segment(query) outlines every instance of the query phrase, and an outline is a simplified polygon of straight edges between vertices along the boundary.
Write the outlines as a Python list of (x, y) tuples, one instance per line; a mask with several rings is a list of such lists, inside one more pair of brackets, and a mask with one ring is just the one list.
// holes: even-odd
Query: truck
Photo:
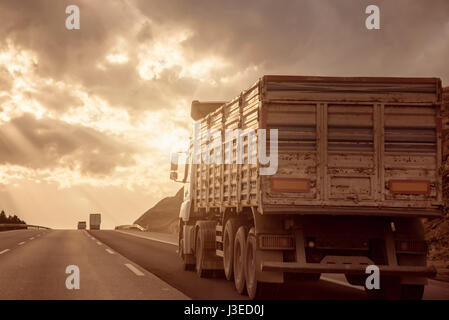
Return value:
[[(421, 299), (428, 278), (436, 275), (436, 268), (427, 265), (427, 247), (422, 220), (442, 217), (442, 86), (439, 78), (363, 77), (333, 77), (266, 75), (229, 102), (192, 102), (191, 113), (194, 128), (187, 151), (172, 153), (170, 179), (184, 184), (184, 196), (179, 215), (179, 254), (185, 270), (195, 270), (201, 278), (220, 270), (240, 294), (247, 294), (252, 299), (270, 298), (289, 283), (300, 286), (303, 281), (317, 281), (323, 273), (344, 274), (350, 284), (364, 287), (369, 297), (384, 299)], [(367, 286), (368, 277), (377, 270), (379, 285)]]
[(101, 214), (99, 213), (93, 213), (95, 214), (90, 214), (90, 230), (100, 230), (101, 218)]
[(77, 230), (85, 230), (86, 228), (86, 221), (79, 221), (78, 224), (77, 228), (79, 229)]

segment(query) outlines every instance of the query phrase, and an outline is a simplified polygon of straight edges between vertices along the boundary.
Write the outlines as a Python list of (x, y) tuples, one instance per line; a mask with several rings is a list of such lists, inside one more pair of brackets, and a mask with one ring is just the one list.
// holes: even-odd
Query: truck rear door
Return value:
[(321, 206), (344, 207), (435, 208), (441, 204), (441, 120), (440, 116), (441, 100), (441, 83), (439, 79), (419, 78), (337, 78), (315, 77), (267, 77), (263, 80), (265, 85), (262, 127), (279, 130), (279, 169), (273, 177), (261, 176), (261, 182), (264, 210), (278, 211), (282, 208), (288, 211), (295, 211), (300, 207)]

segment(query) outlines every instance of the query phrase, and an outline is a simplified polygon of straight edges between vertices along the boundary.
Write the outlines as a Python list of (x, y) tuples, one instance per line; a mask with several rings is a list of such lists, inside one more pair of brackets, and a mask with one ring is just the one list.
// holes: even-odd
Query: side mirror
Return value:
[(177, 171), (178, 169), (178, 160), (179, 156), (178, 153), (174, 153), (176, 152), (172, 153), (171, 154), (171, 164), (170, 171)]
[[(186, 152), (175, 152), (170, 155), (171, 160), (170, 173), (170, 179), (175, 181), (176, 182), (180, 182), (184, 183), (187, 181), (188, 171), (188, 153)], [(181, 169), (183, 171), (178, 174), (179, 168), (179, 164), (181, 164)], [(182, 179), (183, 180), (178, 180), (179, 175), (181, 175)], [(181, 156), (181, 161), (180, 158), (180, 154)]]
[(176, 181), (177, 181), (178, 177), (177, 171), (171, 171), (170, 174), (170, 179)]

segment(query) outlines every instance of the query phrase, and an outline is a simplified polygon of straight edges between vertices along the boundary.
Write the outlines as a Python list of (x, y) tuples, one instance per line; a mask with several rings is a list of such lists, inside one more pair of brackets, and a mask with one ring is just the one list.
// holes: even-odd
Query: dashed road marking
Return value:
[(97, 242), (98, 245), (102, 245), (102, 243), (98, 241)]
[(33, 240), (34, 240), (34, 237), (32, 237), (28, 239)]
[(144, 272), (143, 274), (141, 271), (131, 264), (128, 263), (124, 265), (132, 271), (132, 272), (138, 276), (144, 276)]
[(17, 245), (21, 245), (25, 244), (25, 240), (24, 242), (21, 242)]
[(105, 249), (108, 253), (112, 254), (116, 253), (115, 252), (108, 248), (106, 249)]
[(9, 251), (10, 251), (10, 249), (6, 249), (2, 251), (1, 250), (0, 255), (5, 253)]

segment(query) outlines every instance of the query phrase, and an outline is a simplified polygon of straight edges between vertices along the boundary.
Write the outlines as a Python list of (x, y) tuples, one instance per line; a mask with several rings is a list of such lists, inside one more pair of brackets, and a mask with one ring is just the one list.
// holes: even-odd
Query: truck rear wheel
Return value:
[(399, 279), (393, 279), (387, 282), (381, 282), (380, 289), (373, 289), (369, 290), (365, 288), (366, 292), (371, 299), (382, 300), (421, 300), (423, 296), (424, 290), (424, 285), (402, 285), (399, 283)]
[(223, 237), (223, 249), (224, 253), (223, 258), (224, 272), (227, 280), (231, 280), (233, 276), (233, 267), (234, 245), (235, 237), (237, 226), (237, 222), (235, 218), (230, 218), (225, 225)]
[(245, 277), (244, 258), (246, 246), (247, 228), (244, 226), (240, 226), (236, 234), (234, 242), (234, 254), (233, 261), (234, 281), (236, 290), (240, 294), (244, 294), (245, 290)]
[(422, 300), (424, 291), (424, 285), (402, 285), (401, 299), (406, 300)]
[(257, 281), (257, 267), (256, 252), (257, 244), (254, 227), (250, 229), (247, 237), (245, 255), (245, 263), (244, 261), (245, 269), (246, 286), (249, 298), (251, 299), (268, 299), (272, 298), (277, 291), (278, 285), (269, 283), (261, 282)]

